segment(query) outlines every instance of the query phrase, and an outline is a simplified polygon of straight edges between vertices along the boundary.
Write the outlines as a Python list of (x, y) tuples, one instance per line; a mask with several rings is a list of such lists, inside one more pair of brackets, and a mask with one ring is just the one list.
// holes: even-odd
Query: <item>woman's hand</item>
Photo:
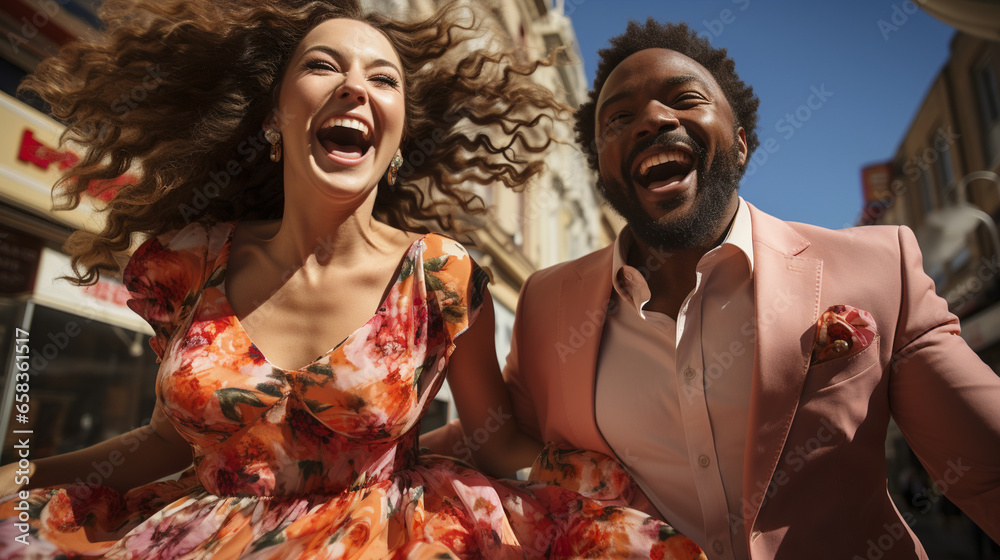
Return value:
[[(113, 438), (84, 449), (50, 457), (30, 461), (25, 469), (20, 461), (0, 467), (0, 495), (6, 496), (25, 489), (69, 484), (83, 480), (112, 488), (123, 494), (131, 489), (183, 470), (192, 463), (191, 445), (178, 434), (163, 412), (161, 406), (157, 403), (151, 423)], [(93, 481), (95, 473), (99, 475), (97, 482)]]

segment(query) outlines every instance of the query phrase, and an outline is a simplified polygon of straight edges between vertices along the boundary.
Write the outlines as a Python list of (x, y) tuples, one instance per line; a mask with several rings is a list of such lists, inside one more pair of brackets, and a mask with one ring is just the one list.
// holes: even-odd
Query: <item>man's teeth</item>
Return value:
[(674, 161), (678, 161), (686, 165), (691, 165), (691, 156), (685, 152), (678, 150), (672, 150), (667, 152), (659, 152), (645, 159), (640, 166), (640, 175), (646, 175), (650, 168), (654, 166)]
[(369, 136), (369, 128), (365, 123), (359, 120), (351, 118), (333, 118), (325, 124), (325, 128), (330, 128), (338, 126), (359, 130), (367, 140)]

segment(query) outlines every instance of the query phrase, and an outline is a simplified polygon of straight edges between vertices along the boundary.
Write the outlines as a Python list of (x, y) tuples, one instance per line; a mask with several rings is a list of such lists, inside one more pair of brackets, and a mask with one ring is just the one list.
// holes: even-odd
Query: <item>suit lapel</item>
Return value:
[(798, 256), (810, 243), (785, 223), (750, 206), (753, 230), (756, 351), (751, 389), (744, 474), (744, 503), (752, 507), (744, 509), (745, 527), (752, 527), (766, 496), (797, 408), (809, 363), (814, 329), (810, 327), (818, 317), (822, 270), (822, 260)]
[(568, 418), (577, 418), (570, 427), (576, 440), (574, 444), (581, 448), (599, 451), (611, 456), (615, 456), (598, 429), (596, 419), (595, 396), (597, 363), (602, 333), (611, 293), (612, 245), (594, 254), (594, 258), (583, 260), (576, 269), (576, 275), (564, 279), (561, 284), (557, 311), (559, 340), (558, 355), (563, 402)]

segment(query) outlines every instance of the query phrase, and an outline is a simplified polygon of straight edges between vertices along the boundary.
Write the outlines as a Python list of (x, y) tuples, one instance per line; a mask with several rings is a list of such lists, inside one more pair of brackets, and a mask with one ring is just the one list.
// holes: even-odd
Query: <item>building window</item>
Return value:
[(936, 209), (935, 197), (933, 181), (928, 168), (922, 167), (919, 176), (919, 187), (923, 211), (926, 215)]
[[(150, 421), (155, 402), (156, 359), (147, 342), (148, 337), (140, 333), (52, 308), (36, 304), (31, 317), (29, 350), (31, 369), (31, 414), (25, 428), (33, 430), (31, 452), (33, 457), (40, 458), (81, 449), (124, 433)], [(0, 460), (4, 464), (16, 459), (15, 439), (7, 434)], [(3, 398), (12, 402), (15, 396), (8, 391)]]
[(948, 139), (943, 127), (939, 127), (935, 136), (932, 140), (931, 144), (937, 152), (937, 158), (933, 165), (939, 194), (938, 199), (942, 201), (949, 200), (954, 200), (951, 191), (953, 187), (952, 183), (954, 178), (954, 170), (951, 158), (951, 146), (947, 141)]
[(985, 59), (974, 69), (974, 76), (979, 102), (984, 134), (985, 159), (990, 167), (1000, 159), (1000, 90), (998, 86), (996, 74), (991, 59)]

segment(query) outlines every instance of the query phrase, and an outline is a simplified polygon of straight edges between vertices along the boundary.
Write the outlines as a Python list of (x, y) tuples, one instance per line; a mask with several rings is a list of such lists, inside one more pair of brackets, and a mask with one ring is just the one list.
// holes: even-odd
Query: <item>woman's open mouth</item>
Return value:
[(325, 122), (317, 133), (318, 140), (333, 161), (347, 165), (352, 165), (360, 162), (373, 147), (372, 138), (370, 128), (367, 124), (356, 118), (339, 116), (329, 119)]

